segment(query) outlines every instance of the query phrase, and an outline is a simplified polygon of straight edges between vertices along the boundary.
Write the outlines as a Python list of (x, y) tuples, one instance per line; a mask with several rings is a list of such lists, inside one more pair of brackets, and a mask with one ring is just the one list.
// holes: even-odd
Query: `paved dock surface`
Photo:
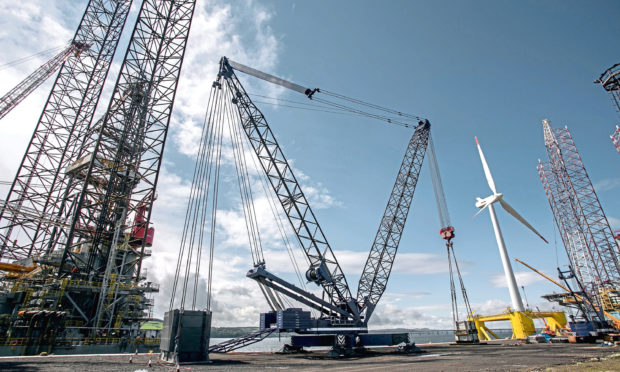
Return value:
[[(586, 344), (524, 344), (512, 342), (482, 345), (450, 345), (446, 344), (418, 345), (424, 352), (412, 354), (396, 354), (389, 348), (374, 349), (368, 356), (334, 359), (326, 358), (325, 352), (313, 352), (304, 354), (284, 355), (272, 353), (241, 353), (215, 354), (211, 356), (212, 362), (208, 364), (181, 365), (181, 371), (261, 371), (270, 370), (319, 371), (323, 370), (352, 372), (375, 371), (521, 371), (545, 370), (552, 367), (554, 371), (562, 371), (572, 365), (571, 371), (578, 371), (582, 369), (574, 364), (597, 358), (608, 358), (614, 354), (620, 353), (620, 348)], [(176, 371), (171, 365), (159, 362), (157, 355), (140, 354), (133, 356), (133, 363), (129, 363), (130, 355), (117, 355), (61, 356), (0, 358), (0, 371)], [(620, 357), (612, 360), (615, 367), (620, 366)], [(152, 367), (148, 367), (149, 358), (152, 362)]]

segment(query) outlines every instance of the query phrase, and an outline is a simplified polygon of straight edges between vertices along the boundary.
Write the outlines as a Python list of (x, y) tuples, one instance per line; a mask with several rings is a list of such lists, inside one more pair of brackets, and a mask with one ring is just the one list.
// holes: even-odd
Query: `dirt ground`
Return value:
[[(486, 345), (450, 345), (446, 344), (418, 345), (424, 352), (412, 354), (395, 354), (391, 348), (373, 349), (367, 356), (336, 359), (327, 359), (324, 352), (316, 352), (292, 355), (284, 355), (272, 353), (241, 353), (215, 354), (211, 356), (211, 363), (207, 364), (181, 365), (181, 371), (258, 371), (271, 370), (316, 371), (324, 370), (354, 372), (389, 370), (394, 371), (542, 371), (549, 372), (570, 371), (620, 371), (620, 348), (616, 347), (587, 344), (525, 344), (510, 342), (508, 343), (490, 343)], [(129, 362), (130, 355), (46, 356), (10, 358), (6, 357), (0, 358), (0, 371), (133, 371), (176, 371), (173, 366), (160, 362), (157, 355), (142, 354), (132, 356), (132, 363)], [(152, 367), (148, 367), (149, 358), (152, 362)]]

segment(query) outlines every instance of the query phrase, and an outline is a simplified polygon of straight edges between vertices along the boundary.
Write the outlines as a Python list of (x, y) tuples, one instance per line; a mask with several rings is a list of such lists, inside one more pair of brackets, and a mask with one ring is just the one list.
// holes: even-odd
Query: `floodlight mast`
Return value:
[(409, 143), (387, 206), (358, 285), (358, 292), (355, 299), (352, 295), (344, 274), (328, 242), (263, 114), (254, 104), (236, 76), (236, 70), (303, 94), (310, 98), (321, 89), (307, 88), (235, 62), (223, 57), (220, 62), (220, 71), (215, 85), (221, 86), (223, 80), (234, 96), (233, 101), (237, 106), (244, 130), (283, 208), (310, 263), (310, 267), (306, 273), (306, 279), (322, 286), (327, 296), (327, 302), (279, 278), (265, 269), (264, 264), (249, 271), (247, 276), (281, 293), (307, 305), (334, 319), (332, 325), (346, 325), (366, 328), (373, 311), (386, 288), (407, 216), (409, 211), (430, 136), (430, 123), (426, 120), (420, 120)]

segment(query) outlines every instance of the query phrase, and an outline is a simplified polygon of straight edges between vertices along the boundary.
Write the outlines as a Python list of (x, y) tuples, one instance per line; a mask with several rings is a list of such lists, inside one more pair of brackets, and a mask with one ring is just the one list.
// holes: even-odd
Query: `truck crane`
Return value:
[(420, 118), (408, 145), (391, 194), (359, 282), (357, 295), (353, 296), (343, 271), (314, 214), (295, 176), (263, 114), (253, 102), (235, 74), (241, 72), (284, 87), (305, 95), (309, 100), (322, 91), (318, 88), (310, 89), (249, 67), (223, 57), (220, 62), (220, 70), (213, 87), (230, 90), (232, 103), (236, 106), (243, 130), (284, 211), (309, 262), (309, 267), (305, 274), (305, 279), (322, 287), (323, 293), (322, 298), (290, 283), (267, 270), (264, 263), (259, 263), (247, 273), (248, 277), (273, 290), (318, 311), (320, 316), (315, 319), (310, 317), (310, 313), (297, 309), (287, 309), (261, 314), (261, 328), (270, 331), (274, 325), (279, 331), (299, 333), (292, 337), (291, 347), (327, 345), (346, 350), (371, 345), (392, 345), (405, 342), (409, 345), (408, 334), (368, 334), (368, 322), (386, 287), (415, 190), (430, 136), (430, 121)]
[(59, 69), (62, 65), (70, 56), (79, 57), (81, 53), (87, 50), (90, 46), (87, 44), (75, 41), (72, 41), (69, 45), (38, 68), (8, 92), (0, 98), (0, 120), (5, 116), (15, 107), (37, 88), (55, 72)]

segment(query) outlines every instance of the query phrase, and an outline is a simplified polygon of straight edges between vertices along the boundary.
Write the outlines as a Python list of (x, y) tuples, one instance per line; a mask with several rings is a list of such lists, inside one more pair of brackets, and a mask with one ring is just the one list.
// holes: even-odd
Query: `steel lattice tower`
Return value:
[(548, 158), (548, 162), (539, 162), (538, 171), (569, 259), (579, 279), (591, 294), (598, 295), (601, 288), (616, 288), (620, 282), (620, 252), (607, 220), (570, 133), (567, 128), (552, 129), (548, 121), (543, 119), (543, 129)]
[[(31, 257), (38, 268), (29, 275), (5, 277), (1, 284), (17, 295), (5, 305), (12, 306), (10, 337), (22, 337), (28, 345), (55, 344), (76, 337), (137, 336), (137, 324), (145, 319), (152, 302), (145, 294), (159, 291), (156, 284), (147, 282), (141, 272), (142, 259), (149, 255), (153, 236), (150, 218), (173, 105), (196, 0), (143, 0), (111, 98), (102, 119), (92, 120), (106, 75), (131, 4), (130, 0), (91, 0), (75, 37), (78, 41), (96, 45), (89, 48), (89, 56), (97, 50), (96, 59), (70, 58), (63, 66), (12, 188), (1, 221), (0, 236), (5, 260)], [(25, 327), (20, 324), (36, 314), (37, 319)]]
[(616, 129), (614, 133), (610, 136), (615, 147), (619, 154), (620, 152), (620, 127), (616, 125)]
[[(618, 63), (603, 72), (599, 78), (595, 83), (600, 83), (603, 88), (610, 94), (610, 97), (615, 106), (617, 112), (620, 117), (620, 63)], [(612, 141), (618, 152), (620, 153), (620, 128), (616, 125), (616, 130), (611, 136)]]
[(93, 116), (131, 5), (131, 0), (90, 0), (72, 42), (88, 45), (88, 49), (79, 55), (71, 55), (61, 67), (17, 173), (0, 214), (0, 259), (11, 260), (37, 256), (53, 248), (50, 241), (54, 228), (59, 222), (55, 217), (61, 209), (60, 201), (67, 181), (63, 173), (67, 165), (76, 160), (77, 145), (86, 132)]
[(69, 181), (64, 196), (61, 220), (70, 220), (70, 228), (58, 228), (57, 246), (63, 251), (59, 266), (58, 277), (96, 278), (102, 282), (97, 305), (88, 316), (96, 316), (95, 325), (109, 327), (115, 316), (115, 307), (121, 287), (117, 284), (112, 288), (110, 277), (121, 278), (126, 282), (139, 282), (142, 259), (146, 254), (147, 232), (175, 95), (195, 5), (195, 0), (145, 0), (142, 4), (110, 103), (105, 117), (90, 129), (77, 151), (77, 160), (68, 170)]

